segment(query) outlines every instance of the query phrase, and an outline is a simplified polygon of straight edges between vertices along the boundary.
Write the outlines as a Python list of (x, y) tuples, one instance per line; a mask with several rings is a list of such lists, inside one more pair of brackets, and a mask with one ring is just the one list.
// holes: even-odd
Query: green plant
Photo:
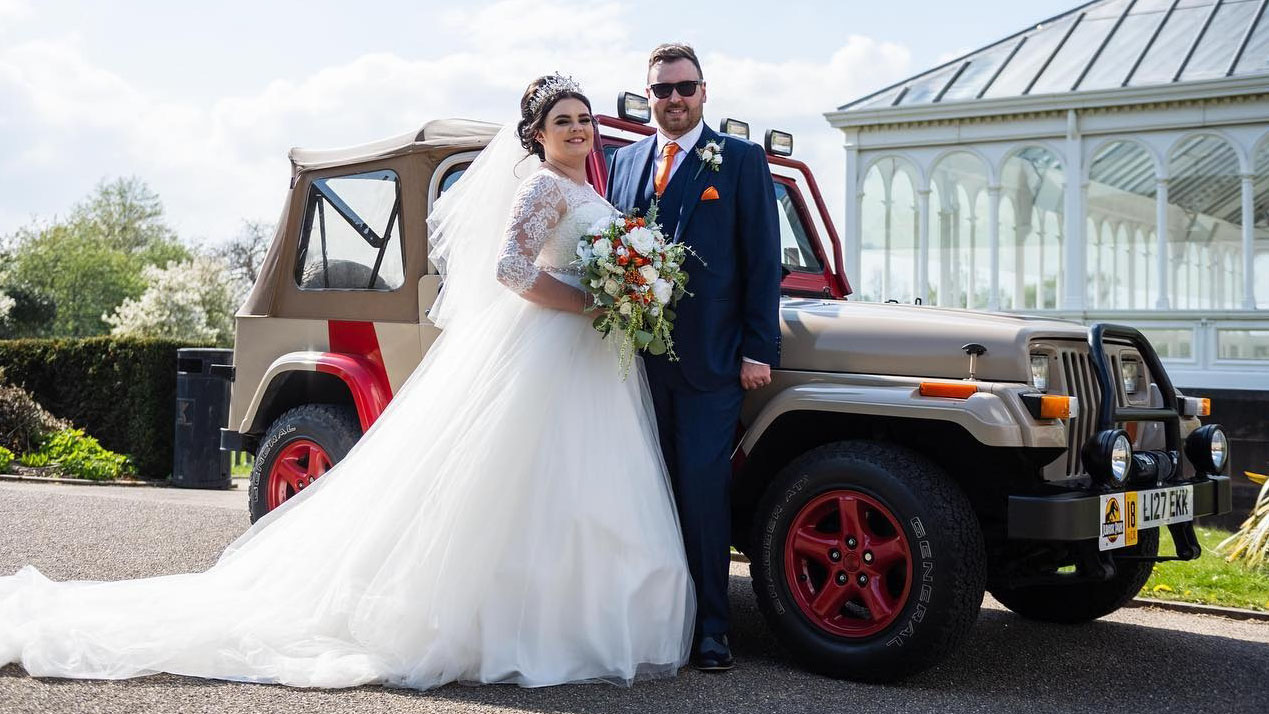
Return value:
[(15, 457), (13, 452), (4, 447), (0, 446), (0, 472), (5, 471), (13, 461)]
[(77, 478), (93, 480), (112, 480), (120, 477), (130, 470), (129, 459), (124, 455), (115, 453), (103, 448), (97, 440), (78, 429), (66, 429), (56, 433), (42, 445), (37, 455), (45, 458), (48, 465), (60, 474)]
[(33, 468), (39, 468), (48, 466), (50, 462), (50, 457), (46, 454), (36, 452), (32, 452), (21, 455), (18, 460), (21, 465)]

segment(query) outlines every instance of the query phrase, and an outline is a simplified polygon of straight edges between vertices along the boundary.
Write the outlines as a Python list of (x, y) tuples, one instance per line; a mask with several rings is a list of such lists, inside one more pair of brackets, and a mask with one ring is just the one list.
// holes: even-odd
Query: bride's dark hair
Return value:
[(591, 104), (588, 98), (579, 91), (567, 88), (548, 93), (535, 103), (534, 100), (539, 90), (549, 83), (559, 83), (560, 75), (545, 75), (530, 82), (523, 95), (520, 104), (522, 118), (516, 127), (521, 144), (529, 153), (537, 156), (540, 161), (545, 159), (544, 147), (534, 136), (544, 128), (546, 118), (555, 104), (564, 99), (570, 98), (579, 100), (585, 104), (589, 113)]

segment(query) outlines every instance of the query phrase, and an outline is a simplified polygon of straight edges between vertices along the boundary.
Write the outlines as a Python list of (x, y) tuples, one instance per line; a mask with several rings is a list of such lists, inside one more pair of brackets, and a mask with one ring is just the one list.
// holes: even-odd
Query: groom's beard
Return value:
[[(678, 136), (692, 129), (701, 118), (703, 111), (703, 106), (699, 105), (693, 107), (684, 102), (679, 102), (662, 104), (657, 107), (656, 116), (658, 126), (667, 134)], [(685, 110), (674, 116), (670, 111), (679, 109)]]

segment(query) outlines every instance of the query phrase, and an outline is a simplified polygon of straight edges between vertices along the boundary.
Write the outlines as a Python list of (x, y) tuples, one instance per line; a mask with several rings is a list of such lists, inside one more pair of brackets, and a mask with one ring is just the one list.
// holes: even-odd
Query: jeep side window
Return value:
[(399, 179), (394, 170), (375, 171), (314, 180), (310, 186), (301, 233), (295, 273), (296, 285), (305, 290), (345, 289), (390, 291), (401, 287), (404, 281), (402, 242), (400, 238), (401, 202)]
[(465, 164), (457, 165), (452, 167), (446, 171), (439, 184), (437, 197), (453, 186), (470, 166), (470, 162)]
[(811, 244), (810, 238), (798, 210), (797, 203), (786, 184), (776, 180), (774, 184), (780, 228), (781, 256), (783, 266), (791, 272), (798, 272), (822, 274), (824, 269)]

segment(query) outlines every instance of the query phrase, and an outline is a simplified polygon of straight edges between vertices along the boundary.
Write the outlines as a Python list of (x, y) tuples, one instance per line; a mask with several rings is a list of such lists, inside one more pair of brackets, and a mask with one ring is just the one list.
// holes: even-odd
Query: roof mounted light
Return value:
[(720, 124), (720, 132), (748, 140), (750, 136), (750, 128), (748, 123), (739, 120), (728, 118), (724, 118)]
[(630, 92), (621, 92), (618, 97), (618, 116), (625, 120), (643, 124), (649, 123), (651, 116), (649, 101), (646, 96)]
[(774, 155), (787, 157), (792, 155), (793, 151), (793, 137), (791, 133), (771, 129), (766, 132), (764, 144), (767, 152)]

